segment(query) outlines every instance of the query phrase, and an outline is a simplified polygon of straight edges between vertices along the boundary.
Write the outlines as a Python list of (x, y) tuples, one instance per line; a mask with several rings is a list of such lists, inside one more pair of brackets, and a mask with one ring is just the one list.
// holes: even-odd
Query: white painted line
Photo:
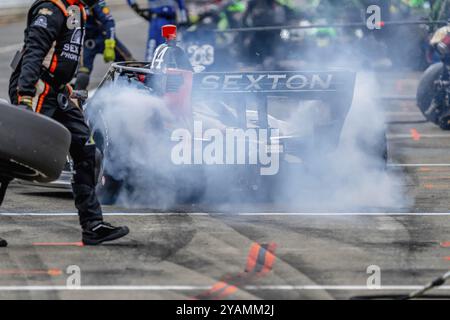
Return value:
[[(224, 216), (228, 217), (239, 216), (277, 216), (281, 217), (286, 216), (327, 216), (325, 217), (334, 216), (419, 216), (438, 216), (450, 216), (450, 212), (411, 213), (403, 212), (392, 212), (394, 213), (386, 212), (348, 212), (350, 213), (343, 212), (339, 213), (339, 212), (334, 213), (330, 212), (318, 213), (299, 212), (295, 213), (271, 212), (261, 213), (253, 212), (246, 213), (242, 212), (238, 213), (228, 213), (224, 212), (220, 213), (166, 213), (162, 212), (158, 213), (130, 213), (126, 212), (122, 213), (118, 212), (116, 213), (104, 213), (103, 216), (132, 217), (148, 217), (171, 216), (202, 216), (217, 217)], [(66, 213), (8, 213), (0, 213), (0, 216), (15, 217), (49, 217), (62, 216), (67, 217), (78, 216), (78, 214), (74, 212)]]
[(394, 213), (378, 213), (364, 212), (356, 213), (358, 212), (352, 213), (333, 213), (328, 212), (324, 213), (230, 213), (212, 214), (209, 215), (213, 216), (217, 215), (238, 216), (328, 216), (326, 217), (333, 216), (450, 216), (450, 212), (448, 213), (400, 213), (402, 212)]
[(422, 118), (420, 119), (425, 119), (425, 118), (421, 112), (407, 111), (387, 111), (386, 110), (385, 115), (392, 116), (416, 116)]
[[(188, 216), (186, 215), (193, 216), (209, 216), (209, 213), (166, 213), (162, 212), (154, 213), (130, 213), (124, 212), (126, 213), (103, 213), (104, 216)], [(41, 217), (64, 216), (69, 217), (74, 216), (78, 216), (78, 213), (74, 212), (68, 212), (60, 213), (56, 212), (54, 213), (0, 213), (0, 216), (12, 216), (10, 217), (19, 216)]]
[[(420, 133), (420, 138), (434, 139), (435, 138), (437, 139), (450, 138), (450, 134), (424, 134)], [(412, 138), (411, 134), (388, 134), (386, 135), (387, 139), (410, 139)]]
[[(318, 285), (304, 285), (306, 286), (298, 285), (292, 285), (294, 286), (286, 285), (266, 285), (262, 286), (246, 286), (245, 289), (250, 291), (263, 290), (326, 290), (331, 291), (335, 290), (352, 291), (361, 291), (365, 290), (374, 291), (387, 291), (418, 290), (423, 288), (424, 286), (417, 285), (405, 286), (400, 285), (394, 286), (383, 286), (375, 288), (371, 288), (367, 286), (343, 285), (344, 286), (334, 285), (326, 285), (322, 286)], [(435, 289), (446, 290), (450, 290), (450, 286), (442, 286)]]
[[(83, 286), (79, 287), (57, 286), (0, 286), (0, 291), (86, 291), (197, 291), (208, 290), (212, 288), (212, 286), (200, 285), (150, 285), (146, 286)], [(410, 291), (422, 289), (424, 286), (416, 285), (383, 286), (376, 288), (371, 288), (366, 286), (344, 285), (327, 285), (323, 286), (317, 285), (264, 285), (258, 286), (252, 285), (242, 286), (242, 290), (255, 291), (265, 290), (286, 291), (304, 291), (309, 290), (314, 291), (318, 290), (337, 291)], [(450, 286), (442, 286), (435, 289), (436, 290), (450, 290)]]
[(383, 96), (375, 98), (375, 99), (382, 100), (416, 100), (416, 96), (410, 95), (411, 96), (403, 95), (393, 95), (389, 96)]
[(394, 164), (387, 164), (388, 167), (450, 167), (450, 164), (443, 163), (429, 164), (431, 163), (406, 164), (398, 164), (392, 163)]
[(169, 285), (163, 286), (155, 285), (148, 286), (83, 286), (79, 287), (57, 286), (0, 286), (0, 291), (186, 291), (209, 290), (212, 286), (195, 286)]

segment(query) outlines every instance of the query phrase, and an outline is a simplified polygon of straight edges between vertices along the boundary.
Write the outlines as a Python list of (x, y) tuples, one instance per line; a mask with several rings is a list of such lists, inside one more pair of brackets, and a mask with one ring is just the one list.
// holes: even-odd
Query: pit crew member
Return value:
[(96, 147), (91, 138), (90, 130), (86, 124), (82, 110), (69, 98), (72, 90), (68, 84), (73, 77), (77, 69), (82, 47), (86, 17), (85, 7), (90, 7), (96, 4), (97, 0), (36, 0), (29, 9), (23, 49), (17, 53), (12, 66), (14, 70), (10, 79), (9, 93), (11, 102), (25, 109), (50, 117), (64, 125), (72, 134), (70, 154), (74, 162), (73, 190), (75, 205), (78, 210), (80, 223), (82, 227), (82, 241), (87, 245), (95, 245), (120, 238), (128, 234), (130, 230), (126, 227), (115, 227), (103, 221), (102, 210), (96, 195), (95, 159)]
[[(149, 27), (145, 58), (146, 61), (152, 61), (153, 53), (157, 47), (165, 42), (161, 34), (161, 28), (165, 25), (175, 25), (177, 22), (181, 24), (187, 23), (187, 13), (184, 0), (148, 0), (149, 5), (148, 9), (143, 10), (139, 6), (136, 0), (127, 0), (128, 4), (135, 12), (149, 21)], [(178, 11), (180, 15), (176, 15)]]
[(115, 28), (115, 22), (109, 8), (104, 0), (100, 0), (98, 3), (87, 11), (88, 18), (86, 24), (86, 29), (83, 53), (78, 72), (75, 87), (76, 90), (86, 90), (88, 86), (91, 72), (92, 72), (95, 58), (98, 54), (103, 54), (104, 62), (106, 63), (122, 61), (130, 61), (134, 60), (131, 53), (121, 41), (116, 37)]

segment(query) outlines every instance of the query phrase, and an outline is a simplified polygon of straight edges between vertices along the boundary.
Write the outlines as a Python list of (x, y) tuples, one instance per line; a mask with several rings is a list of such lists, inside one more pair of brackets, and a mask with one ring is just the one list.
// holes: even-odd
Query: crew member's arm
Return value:
[(65, 21), (64, 15), (60, 9), (50, 2), (45, 2), (36, 8), (32, 15), (31, 23), (28, 28), (28, 32), (25, 41), (24, 52), (22, 60), (22, 65), (20, 75), (18, 81), (18, 98), (19, 104), (25, 104), (31, 107), (31, 98), (35, 96), (36, 92), (36, 85), (40, 77), (42, 64), (44, 60), (61, 30)]
[(139, 14), (139, 10), (140, 10), (138, 3), (137, 4), (136, 0), (127, 0), (128, 5), (137, 13)]
[(127, 0), (128, 5), (140, 16), (149, 21), (151, 20), (151, 11), (148, 9), (141, 9), (136, 1), (137, 0)]
[(100, 0), (92, 9), (94, 13), (94, 15), (97, 21), (102, 25), (103, 29), (106, 34), (106, 38), (110, 39), (114, 39), (115, 37), (115, 22), (113, 16), (111, 15), (111, 11), (104, 0)]
[(97, 21), (103, 28), (106, 37), (105, 42), (105, 48), (103, 53), (104, 61), (108, 63), (109, 62), (113, 62), (115, 59), (115, 48), (116, 44), (115, 37), (115, 22), (111, 14), (110, 9), (106, 4), (104, 0), (100, 0), (92, 9), (94, 16)]

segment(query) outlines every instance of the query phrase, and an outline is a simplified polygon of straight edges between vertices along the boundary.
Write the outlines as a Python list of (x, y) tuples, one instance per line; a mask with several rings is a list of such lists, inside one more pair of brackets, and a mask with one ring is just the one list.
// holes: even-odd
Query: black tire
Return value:
[(384, 130), (379, 130), (373, 138), (374, 139), (370, 147), (367, 151), (373, 161), (374, 168), (379, 170), (383, 170), (383, 171), (387, 169), (388, 153), (388, 144), (386, 132), (386, 128), (382, 129)]
[(388, 142), (387, 138), (386, 131), (382, 131), (384, 132), (380, 135), (380, 142), (378, 146), (379, 157), (380, 156), (381, 157), (381, 161), (380, 164), (381, 164), (380, 168), (385, 171), (387, 170), (389, 152), (388, 154)]
[(105, 171), (104, 167), (104, 163), (105, 157), (108, 151), (106, 147), (109, 143), (106, 133), (106, 128), (102, 125), (98, 125), (94, 127), (93, 137), (97, 148), (96, 151), (96, 175), (97, 179), (96, 184), (96, 188), (97, 194), (101, 204), (106, 205), (111, 205), (116, 204), (117, 199), (119, 195), (120, 191), (123, 186), (124, 182), (115, 179)]
[(57, 122), (47, 117), (20, 108), (0, 101), (0, 175), (12, 178), (45, 183), (58, 179), (66, 163), (68, 153), (71, 141), (71, 134), (66, 128)]
[(450, 110), (446, 110), (439, 116), (438, 123), (439, 127), (443, 130), (450, 130)]
[(429, 109), (434, 98), (438, 93), (435, 85), (435, 81), (438, 80), (443, 71), (444, 66), (443, 63), (437, 63), (430, 66), (423, 74), (420, 80), (418, 88), (416, 97), (417, 101), (417, 105), (427, 120), (434, 123), (439, 125), (439, 113), (426, 114), (426, 111)]

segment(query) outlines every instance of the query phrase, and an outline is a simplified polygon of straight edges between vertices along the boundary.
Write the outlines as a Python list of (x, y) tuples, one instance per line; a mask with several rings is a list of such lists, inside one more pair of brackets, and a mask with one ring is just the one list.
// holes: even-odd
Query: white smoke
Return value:
[(94, 124), (92, 130), (102, 132), (108, 145), (104, 157), (104, 171), (114, 179), (123, 182), (119, 192), (118, 203), (127, 207), (133, 207), (149, 205), (157, 207), (166, 208), (175, 202), (175, 189), (173, 173), (171, 169), (170, 156), (166, 124), (176, 125), (170, 112), (166, 109), (163, 101), (157, 97), (150, 95), (147, 91), (133, 87), (123, 86), (111, 86), (100, 89), (91, 101), (87, 110), (89, 121)]
[(288, 198), (281, 197), (288, 205), (298, 209), (318, 211), (374, 211), (408, 207), (412, 202), (406, 195), (402, 174), (394, 173), (386, 169), (385, 162), (383, 155), (385, 143), (385, 117), (382, 106), (377, 98), (381, 93), (374, 75), (369, 73), (359, 73), (356, 82), (354, 100), (341, 135), (338, 149), (334, 152), (319, 159), (315, 159), (314, 163), (310, 164), (307, 172), (287, 175), (284, 192), (289, 194)]
[(405, 195), (403, 177), (385, 169), (385, 160), (381, 154), (384, 150), (386, 128), (386, 119), (383, 106), (379, 99), (381, 92), (374, 74), (366, 73), (359, 73), (357, 77), (354, 100), (341, 137), (340, 146), (335, 155), (333, 166), (336, 173), (340, 179), (346, 181), (341, 188), (336, 189), (335, 200), (341, 207), (358, 208), (387, 208), (407, 206), (409, 201)]

